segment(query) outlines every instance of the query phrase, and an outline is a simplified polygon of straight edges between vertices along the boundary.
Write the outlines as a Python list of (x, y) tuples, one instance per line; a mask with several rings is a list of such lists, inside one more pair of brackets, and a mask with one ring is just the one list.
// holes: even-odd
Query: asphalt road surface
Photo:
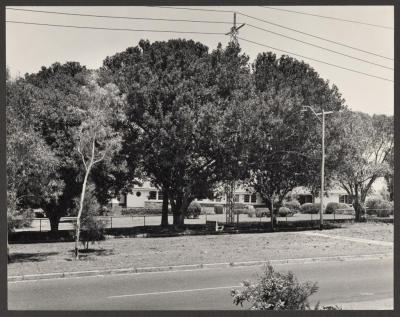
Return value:
[[(8, 282), (8, 310), (15, 310), (193, 310), (219, 310), (242, 309), (238, 306), (233, 306), (230, 294), (231, 288), (240, 287), (240, 282), (246, 279), (254, 280), (257, 273), (262, 272), (262, 266), (217, 268), (182, 271), (81, 277), (45, 280), (13, 282)], [(335, 304), (373, 301), (393, 298), (393, 259), (381, 259), (379, 260), (361, 260), (312, 263), (304, 264), (286, 264), (274, 266), (279, 271), (293, 271), (300, 281), (310, 280), (318, 282), (319, 290), (311, 299), (312, 304), (318, 300), (323, 304)]]

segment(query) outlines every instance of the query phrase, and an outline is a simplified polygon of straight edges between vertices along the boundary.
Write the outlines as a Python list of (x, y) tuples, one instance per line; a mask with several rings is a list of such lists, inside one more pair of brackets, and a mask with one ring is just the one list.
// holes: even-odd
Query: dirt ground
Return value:
[[(72, 251), (74, 246), (73, 242), (61, 243), (11, 244), (10, 249), (12, 261), (8, 266), (8, 276), (44, 273), (78, 271), (102, 269), (190, 264), (283, 259), (317, 257), (343, 255), (357, 255), (389, 253), (393, 252), (393, 247), (372, 245), (364, 243), (317, 237), (304, 235), (300, 232), (276, 232), (270, 233), (194, 236), (187, 236), (160, 238), (124, 238), (118, 239), (112, 238), (92, 246), (92, 251), (81, 255), (81, 260), (74, 261)], [(369, 223), (347, 224), (341, 228), (323, 231), (324, 234), (329, 234), (383, 241), (393, 241), (393, 224)]]

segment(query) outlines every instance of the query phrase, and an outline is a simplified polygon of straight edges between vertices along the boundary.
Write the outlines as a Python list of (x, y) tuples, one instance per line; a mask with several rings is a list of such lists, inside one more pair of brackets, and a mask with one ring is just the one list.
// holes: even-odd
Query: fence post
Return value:
[(207, 223), (207, 212), (205, 215), (205, 220)]
[(335, 223), (335, 214), (336, 210), (334, 208), (333, 215), (334, 221)]
[(40, 233), (41, 231), (41, 218), (39, 219), (40, 227)]
[(144, 228), (146, 226), (145, 219), (146, 216), (145, 215), (143, 216), (144, 220)]
[(112, 230), (112, 215), (110, 218), (110, 226)]

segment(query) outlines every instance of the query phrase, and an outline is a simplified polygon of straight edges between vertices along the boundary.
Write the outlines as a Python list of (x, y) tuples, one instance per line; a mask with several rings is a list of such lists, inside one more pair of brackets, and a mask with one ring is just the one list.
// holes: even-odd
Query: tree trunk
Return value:
[(161, 225), (162, 227), (166, 227), (169, 225), (168, 220), (168, 191), (165, 189), (162, 190), (163, 196), (162, 210)]
[(76, 228), (75, 248), (75, 258), (78, 259), (78, 248), (80, 233), (81, 219), (81, 215), (83, 210), (83, 206), (85, 194), (86, 189), (87, 181), (92, 165), (92, 161), (91, 161), (86, 170), (86, 171), (82, 188), (81, 196), (80, 201), (80, 205), (77, 217)]
[(57, 232), (58, 230), (60, 219), (61, 218), (59, 214), (58, 214), (56, 210), (52, 210), (52, 211), (48, 213), (48, 217), (49, 219), (51, 232)]

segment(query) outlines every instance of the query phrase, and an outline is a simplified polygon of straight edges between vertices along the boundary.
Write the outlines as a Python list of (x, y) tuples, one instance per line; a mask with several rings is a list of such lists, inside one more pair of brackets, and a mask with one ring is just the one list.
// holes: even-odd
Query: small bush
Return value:
[(291, 212), (296, 213), (300, 211), (300, 203), (296, 200), (290, 200), (292, 201), (288, 201), (284, 202), (283, 206), (289, 209), (290, 209)]
[(354, 209), (350, 206), (344, 203), (333, 202), (329, 202), (326, 207), (325, 209), (325, 213), (328, 214), (339, 213), (354, 212)]
[(88, 249), (90, 243), (94, 244), (96, 242), (105, 240), (105, 225), (104, 221), (95, 218), (93, 214), (89, 213), (90, 214), (82, 215), (81, 224), (81, 228), (80, 239), (83, 245)]
[(278, 213), (279, 216), (281, 217), (292, 216), (293, 214), (289, 208), (285, 207), (280, 207)]
[(393, 211), (393, 205), (389, 202), (378, 197), (371, 197), (373, 198), (369, 198), (366, 202), (366, 213), (369, 215), (375, 215), (379, 217), (388, 217)]
[(223, 206), (221, 205), (216, 205), (215, 204), (214, 209), (215, 214), (223, 214)]
[(256, 217), (269, 217), (271, 213), (270, 212), (269, 208), (256, 208)]
[[(250, 302), (250, 310), (308, 310), (312, 309), (309, 303), (308, 298), (318, 290), (317, 284), (311, 282), (299, 283), (297, 279), (292, 272), (284, 273), (275, 272), (271, 265), (267, 265), (264, 274), (260, 276), (257, 283), (252, 284), (248, 281), (243, 282), (244, 290), (232, 289), (231, 294), (234, 304), (243, 306), (243, 302)], [(318, 303), (314, 309), (330, 310), (340, 308), (331, 306), (320, 308)]]
[(318, 214), (320, 211), (320, 204), (318, 203), (306, 203), (302, 205), (301, 204), (300, 209), (301, 213), (312, 214)]
[(256, 217), (256, 210), (252, 205), (248, 205), (247, 208), (247, 213), (248, 217), (252, 218), (255, 217)]
[(185, 217), (188, 218), (198, 218), (201, 212), (201, 206), (199, 202), (195, 201), (193, 201), (189, 206), (186, 213)]
[(213, 215), (215, 214), (214, 209), (214, 207), (204, 206), (202, 203), (201, 208), (201, 215)]
[(242, 203), (235, 203), (234, 206), (234, 211), (233, 209), (234, 214), (247, 214), (248, 212), (248, 210), (247, 205), (246, 205)]

